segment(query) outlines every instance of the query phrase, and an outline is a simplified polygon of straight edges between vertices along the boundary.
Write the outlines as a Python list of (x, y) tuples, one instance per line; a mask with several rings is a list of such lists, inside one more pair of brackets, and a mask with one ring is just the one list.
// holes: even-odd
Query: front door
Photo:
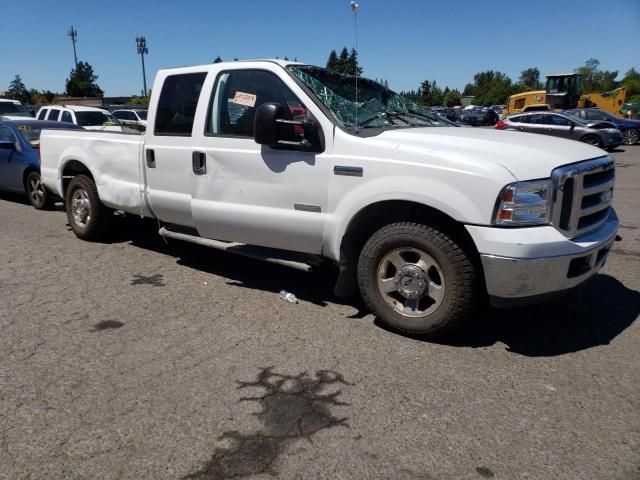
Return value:
[(195, 72), (167, 76), (164, 80), (158, 79), (157, 83), (161, 82), (162, 88), (149, 130), (145, 138), (142, 162), (144, 162), (148, 197), (151, 209), (157, 217), (166, 222), (190, 227), (194, 226), (191, 214), (191, 191), (193, 136), (193, 126), (201, 89), (206, 77), (206, 72)]
[[(253, 136), (253, 118), (256, 110), (262, 103), (275, 102), (286, 107), (293, 118), (306, 116), (311, 119), (312, 114), (293, 92), (295, 85), (286, 85), (284, 80), (267, 67), (263, 70), (232, 69), (220, 72), (210, 86), (211, 98), (203, 134), (198, 140), (199, 148), (193, 152), (194, 170), (192, 189), (192, 213), (197, 230), (204, 237), (311, 253), (321, 253), (323, 232), (326, 218), (330, 161), (321, 153), (268, 147), (255, 143)], [(292, 127), (291, 136), (302, 135), (301, 127)], [(198, 172), (195, 165), (202, 167)]]

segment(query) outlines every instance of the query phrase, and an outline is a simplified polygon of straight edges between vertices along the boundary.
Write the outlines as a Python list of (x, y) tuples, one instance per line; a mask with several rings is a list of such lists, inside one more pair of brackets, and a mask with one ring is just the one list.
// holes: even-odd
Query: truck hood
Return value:
[(545, 135), (475, 128), (432, 127), (428, 128), (411, 128), (386, 131), (374, 138), (388, 148), (398, 149), (404, 147), (424, 150), (425, 154), (445, 157), (453, 161), (460, 159), (498, 164), (504, 167), (518, 180), (526, 180), (549, 177), (552, 170), (560, 166), (606, 155), (606, 152), (596, 147), (572, 140), (561, 139)]

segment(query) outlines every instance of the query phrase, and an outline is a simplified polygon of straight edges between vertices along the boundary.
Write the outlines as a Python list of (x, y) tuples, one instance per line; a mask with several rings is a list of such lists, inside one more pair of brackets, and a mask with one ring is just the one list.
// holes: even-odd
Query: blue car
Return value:
[(14, 121), (0, 121), (0, 190), (18, 193), (26, 193), (31, 204), (37, 209), (44, 209), (52, 203), (51, 195), (46, 190), (40, 179), (39, 142), (40, 134), (43, 129), (83, 129), (73, 124), (53, 121), (41, 121), (25, 118), (24, 120)]
[(626, 145), (632, 145), (637, 143), (640, 139), (640, 120), (635, 120), (627, 119), (615, 116), (607, 112), (598, 109), (590, 108), (586, 108), (584, 109), (574, 109), (565, 111), (586, 120), (599, 120), (611, 122), (622, 132), (623, 142)]

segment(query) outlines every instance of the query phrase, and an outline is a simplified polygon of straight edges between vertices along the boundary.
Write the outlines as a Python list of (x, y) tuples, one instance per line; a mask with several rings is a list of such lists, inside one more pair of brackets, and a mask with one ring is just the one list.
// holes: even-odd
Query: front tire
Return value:
[(623, 142), (626, 145), (633, 145), (637, 143), (640, 139), (640, 133), (638, 130), (634, 129), (627, 129), (622, 132)]
[(96, 185), (92, 179), (84, 175), (78, 175), (71, 180), (67, 189), (65, 200), (65, 208), (69, 224), (77, 237), (85, 240), (94, 241), (99, 240), (104, 237), (108, 230), (113, 218), (113, 211), (107, 207), (100, 201)]
[(25, 189), (30, 202), (33, 207), (39, 210), (47, 209), (51, 206), (52, 202), (49, 194), (41, 180), (41, 176), (39, 172), (33, 171), (27, 175), (25, 182)]
[(440, 231), (425, 225), (403, 222), (385, 226), (372, 235), (363, 248), (358, 263), (358, 283), (364, 301), (383, 323), (395, 330), (436, 340), (451, 335), (469, 321), (479, 303), (481, 292), (476, 269), (469, 257), (456, 241)]

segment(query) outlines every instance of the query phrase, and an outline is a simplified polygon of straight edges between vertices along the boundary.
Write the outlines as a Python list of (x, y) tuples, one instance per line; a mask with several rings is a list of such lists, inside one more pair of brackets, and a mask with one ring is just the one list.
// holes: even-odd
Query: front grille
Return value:
[(552, 177), (554, 195), (552, 209), (552, 222), (566, 237), (573, 238), (596, 229), (606, 221), (612, 201), (615, 173), (614, 162), (611, 157), (607, 156), (557, 168), (552, 173)]

